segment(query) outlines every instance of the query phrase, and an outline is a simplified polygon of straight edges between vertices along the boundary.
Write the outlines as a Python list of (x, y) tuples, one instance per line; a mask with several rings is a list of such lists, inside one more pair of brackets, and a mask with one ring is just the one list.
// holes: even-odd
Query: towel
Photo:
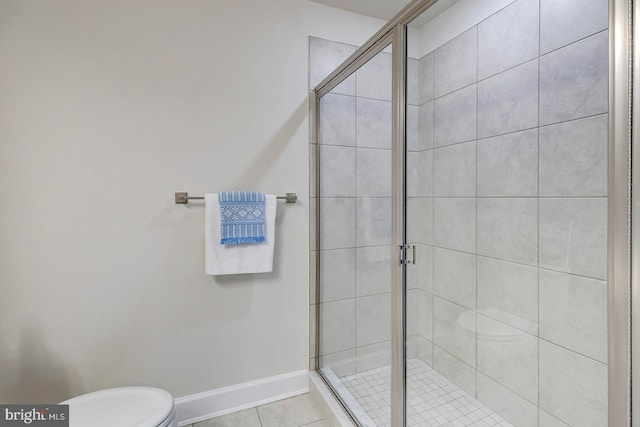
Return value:
[(236, 191), (218, 193), (221, 213), (221, 239), (220, 243), (224, 245), (233, 244), (261, 243), (265, 241), (264, 231), (265, 217), (265, 194), (258, 192)]
[(218, 193), (205, 194), (205, 270), (207, 275), (219, 275), (269, 272), (273, 270), (273, 260), (275, 237), (275, 222), (277, 203), (275, 195), (265, 195), (265, 242), (247, 245), (221, 245), (220, 208)]

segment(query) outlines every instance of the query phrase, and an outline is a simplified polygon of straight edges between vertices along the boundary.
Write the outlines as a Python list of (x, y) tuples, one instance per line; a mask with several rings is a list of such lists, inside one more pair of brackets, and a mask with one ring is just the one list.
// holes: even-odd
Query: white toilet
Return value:
[(147, 387), (122, 387), (98, 391), (82, 395), (60, 403), (69, 405), (70, 427), (178, 427), (175, 415), (174, 400), (171, 394), (162, 389)]

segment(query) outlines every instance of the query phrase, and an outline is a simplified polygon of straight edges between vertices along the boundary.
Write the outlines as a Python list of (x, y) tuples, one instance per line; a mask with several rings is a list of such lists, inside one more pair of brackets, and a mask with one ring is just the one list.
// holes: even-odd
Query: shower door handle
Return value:
[[(416, 262), (416, 245), (411, 245), (405, 244), (407, 245), (400, 245), (400, 265), (414, 264), (415, 266)], [(408, 259), (406, 255), (406, 251), (411, 248), (412, 250), (412, 260)]]

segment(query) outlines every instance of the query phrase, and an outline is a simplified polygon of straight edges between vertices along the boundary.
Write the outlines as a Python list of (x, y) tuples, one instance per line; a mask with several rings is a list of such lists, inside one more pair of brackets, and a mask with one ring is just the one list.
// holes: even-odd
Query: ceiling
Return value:
[[(340, 9), (384, 20), (389, 20), (408, 4), (412, 0), (313, 0), (311, 1)], [(411, 26), (422, 26), (459, 0), (440, 0), (432, 6), (413, 22)]]
[(313, 0), (311, 1), (340, 9), (360, 14), (385, 20), (389, 20), (405, 6), (411, 1), (409, 0)]

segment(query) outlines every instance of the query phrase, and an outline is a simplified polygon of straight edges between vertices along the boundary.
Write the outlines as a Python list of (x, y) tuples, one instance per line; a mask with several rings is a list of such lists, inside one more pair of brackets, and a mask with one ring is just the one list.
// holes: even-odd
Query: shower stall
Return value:
[(314, 318), (312, 363), (358, 426), (627, 426), (631, 407), (628, 338), (630, 327), (628, 207), (630, 117), (628, 6), (624, 0), (414, 0), (362, 46), (310, 38), (310, 69), (312, 90), (312, 314)]

